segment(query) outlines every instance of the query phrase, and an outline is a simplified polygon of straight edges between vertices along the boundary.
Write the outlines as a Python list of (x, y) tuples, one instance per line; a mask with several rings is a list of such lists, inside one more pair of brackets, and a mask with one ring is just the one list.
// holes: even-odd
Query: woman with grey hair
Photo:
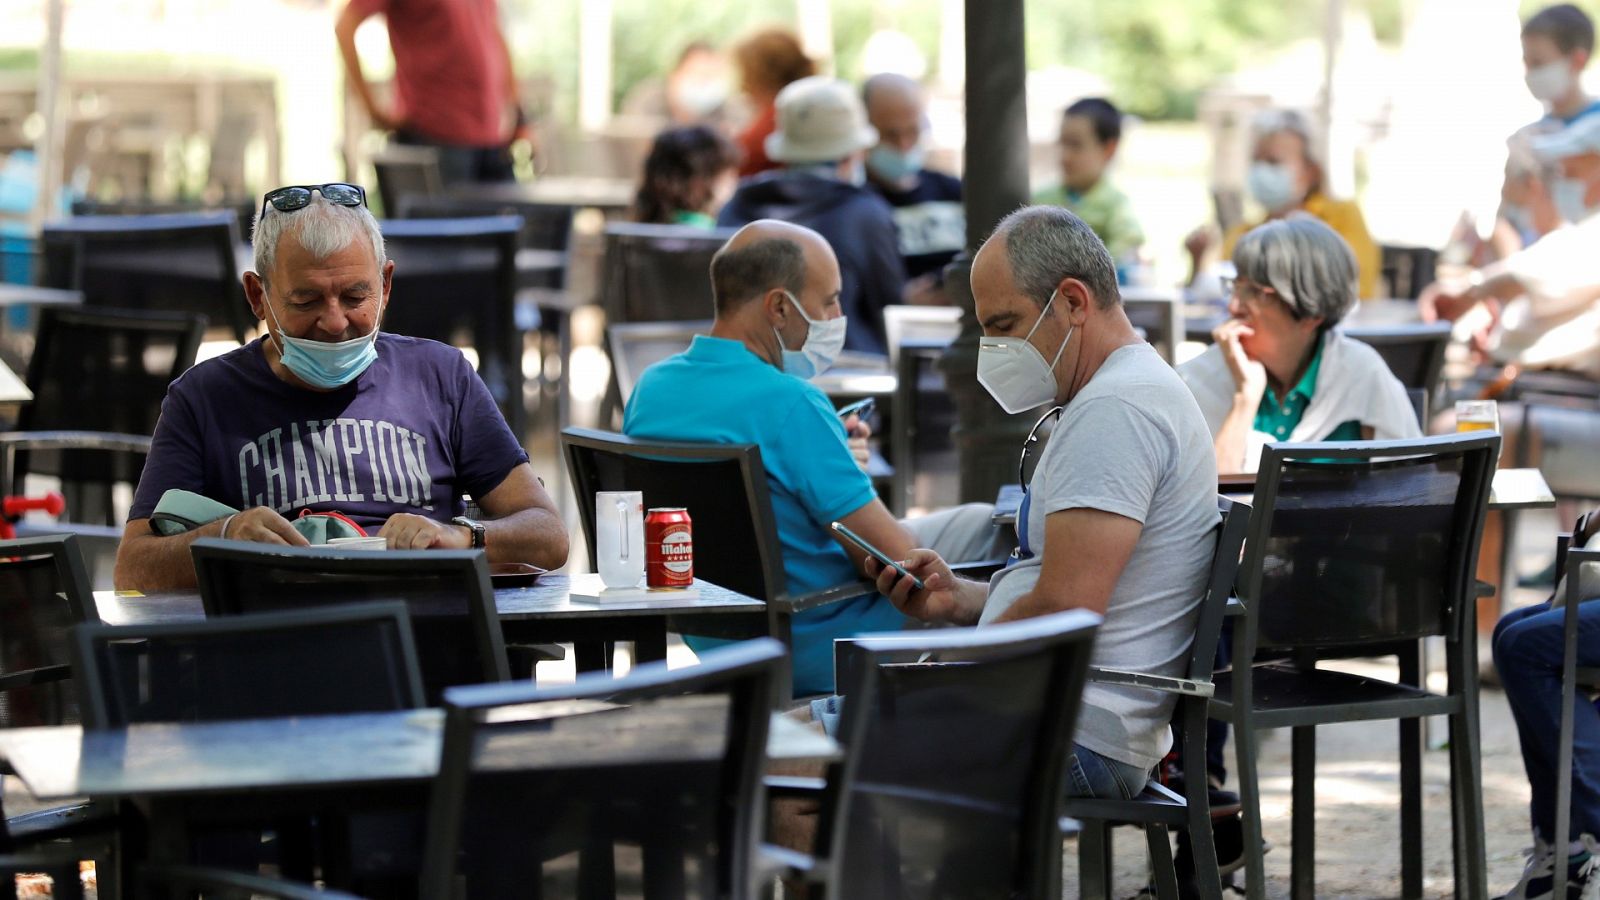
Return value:
[(1230, 318), (1215, 329), (1213, 347), (1178, 370), (1197, 400), (1214, 440), (1220, 474), (1254, 472), (1262, 449), (1267, 442), (1392, 439), (1419, 436), (1420, 427), (1406, 391), (1376, 351), (1334, 329), (1357, 301), (1357, 261), (1341, 235), (1313, 216), (1297, 213), (1258, 226), (1242, 237), (1232, 255), (1238, 276), (1227, 286)]

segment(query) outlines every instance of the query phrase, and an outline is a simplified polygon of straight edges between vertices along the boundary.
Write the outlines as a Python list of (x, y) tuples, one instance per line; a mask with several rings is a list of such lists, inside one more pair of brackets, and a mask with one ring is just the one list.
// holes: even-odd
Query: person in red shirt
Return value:
[(749, 36), (734, 49), (734, 58), (740, 76), (742, 89), (749, 99), (755, 117), (734, 138), (742, 153), (739, 175), (743, 178), (776, 168), (780, 165), (769, 158), (764, 145), (766, 138), (776, 130), (775, 100), (779, 92), (790, 83), (816, 74), (815, 63), (806, 56), (796, 35), (782, 29), (769, 29)]
[[(517, 86), (509, 52), (499, 25), (496, 0), (349, 0), (334, 27), (348, 78), (375, 127), (392, 131), (398, 143), (436, 147), (440, 153), (441, 173), (446, 183), (504, 181), (514, 178), (508, 148), (513, 139), (525, 136)], [(355, 44), (355, 31), (365, 19), (381, 12), (385, 17), (395, 63), (393, 107), (380, 106), (362, 70)]]

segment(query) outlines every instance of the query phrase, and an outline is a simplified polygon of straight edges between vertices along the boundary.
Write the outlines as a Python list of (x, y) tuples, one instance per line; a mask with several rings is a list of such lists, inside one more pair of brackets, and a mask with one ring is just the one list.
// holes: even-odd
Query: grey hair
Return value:
[(1315, 156), (1316, 142), (1312, 127), (1308, 119), (1297, 111), (1289, 109), (1270, 108), (1261, 111), (1252, 119), (1250, 129), (1252, 143), (1258, 143), (1263, 139), (1275, 134), (1285, 132), (1300, 136), (1307, 158), (1314, 163), (1319, 162)]
[(258, 212), (253, 229), (254, 268), (258, 276), (265, 282), (274, 264), (277, 247), (284, 232), (293, 232), (304, 248), (317, 258), (324, 259), (363, 239), (370, 241), (379, 269), (383, 269), (386, 259), (383, 236), (375, 219), (364, 206), (350, 207), (329, 203), (319, 192), (313, 194), (309, 206), (286, 214), (266, 203), (265, 213)]
[(711, 258), (710, 269), (716, 313), (720, 316), (734, 313), (745, 303), (775, 288), (782, 288), (797, 297), (805, 291), (807, 274), (804, 250), (797, 241), (784, 237), (773, 237), (754, 241), (744, 246), (735, 248), (726, 244)]
[(1073, 278), (1085, 283), (1100, 309), (1110, 308), (1121, 302), (1113, 259), (1103, 242), (1084, 221), (1066, 209), (1041, 205), (1021, 208), (1002, 219), (993, 232), (994, 237), (1004, 236), (1006, 255), (1013, 281), (1021, 292), (1043, 307), (1048, 303), (1063, 279)]
[(1239, 240), (1232, 257), (1239, 277), (1272, 289), (1285, 302), (1296, 319), (1321, 317), (1325, 328), (1337, 324), (1358, 300), (1358, 265), (1349, 244), (1332, 228), (1311, 215), (1297, 212), (1283, 219), (1270, 221), (1251, 230)]

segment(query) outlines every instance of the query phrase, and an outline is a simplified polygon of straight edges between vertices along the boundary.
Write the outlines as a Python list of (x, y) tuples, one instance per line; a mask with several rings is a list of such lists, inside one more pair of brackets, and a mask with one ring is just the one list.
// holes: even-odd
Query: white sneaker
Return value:
[[(1524, 854), (1528, 859), (1520, 880), (1512, 889), (1496, 900), (1550, 900), (1555, 856), (1554, 847), (1536, 834), (1534, 847), (1525, 850)], [(1535, 893), (1530, 894), (1530, 886), (1537, 881), (1541, 885)]]
[(1569, 897), (1577, 889), (1579, 900), (1600, 900), (1600, 842), (1590, 835), (1582, 835), (1583, 848), (1589, 853), (1589, 858), (1580, 868), (1576, 876), (1575, 883), (1569, 881), (1568, 891)]

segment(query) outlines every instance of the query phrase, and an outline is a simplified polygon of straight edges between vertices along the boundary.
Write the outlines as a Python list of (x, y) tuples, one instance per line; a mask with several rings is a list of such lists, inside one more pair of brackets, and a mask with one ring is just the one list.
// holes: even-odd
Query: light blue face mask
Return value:
[(868, 157), (867, 165), (871, 172), (884, 181), (895, 183), (905, 181), (915, 176), (922, 170), (925, 159), (925, 152), (920, 145), (904, 152), (881, 144), (871, 150)]
[(339, 342), (325, 342), (287, 336), (270, 301), (263, 299), (277, 327), (281, 361), (294, 375), (312, 387), (328, 390), (344, 387), (358, 377), (378, 358), (376, 343), (381, 317), (370, 333), (353, 339)]

